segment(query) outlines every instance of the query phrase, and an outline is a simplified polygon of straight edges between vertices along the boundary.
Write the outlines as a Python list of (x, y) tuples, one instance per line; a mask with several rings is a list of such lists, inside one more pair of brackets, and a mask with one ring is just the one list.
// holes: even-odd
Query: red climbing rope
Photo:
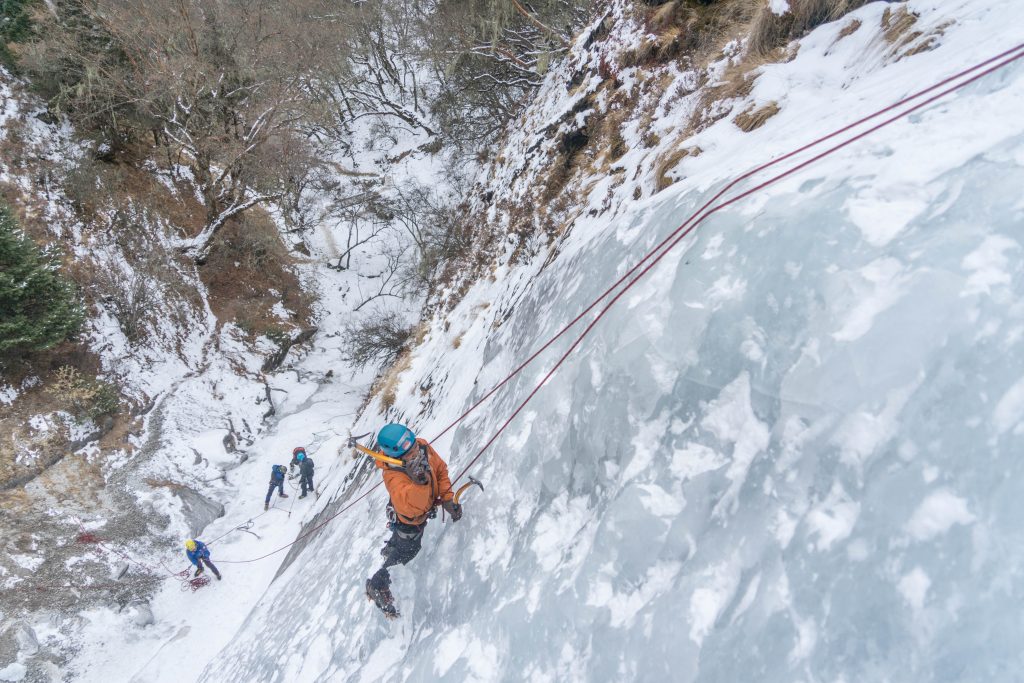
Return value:
[[(561, 330), (433, 439), (443, 436), (521, 371), (624, 282), (629, 281), (600, 311), (508, 418), (452, 481), (456, 484), (480, 458), (554, 374), (616, 302), (701, 223), (713, 214), (783, 179), (932, 103), (1024, 57), (1024, 42), (1014, 47), (944, 79), (926, 88), (741, 175), (731, 181), (653, 248), (618, 280)], [(926, 99), (841, 142), (781, 173), (719, 204), (710, 206), (739, 183), (767, 169), (853, 129), (929, 94)], [(335, 513), (291, 542), (261, 556), (246, 560), (219, 560), (232, 563), (250, 563), (272, 556), (308, 537), (364, 499), (383, 482), (379, 482)], [(942, 88), (970, 74), (974, 75), (947, 88)]]
[(692, 224), (676, 236), (668, 245), (663, 252), (658, 255), (609, 302), (589, 324), (551, 369), (474, 457), (453, 480), (453, 486), (483, 454), (493, 443), (589, 333), (597, 323), (626, 292), (641, 279), (666, 255), (695, 228), (711, 215), (790, 175), (839, 150), (963, 87), (1023, 57), (1023, 53), (1007, 59), (981, 72), (964, 82), (942, 91), (906, 110), (840, 143), (778, 175), (753, 187), (748, 190), (717, 205), (698, 216)]
[(888, 106), (827, 134), (794, 150), (750, 170), (730, 181), (678, 228), (670, 233), (575, 317), (502, 380), (493, 387), (430, 441), (435, 442), (460, 423), (503, 386), (516, 376), (624, 282), (684, 229), (700, 213), (741, 182), (757, 174), (838, 136), (930, 93), (954, 81), (1023, 49), (1024, 43), (950, 76), (922, 90), (907, 96)]

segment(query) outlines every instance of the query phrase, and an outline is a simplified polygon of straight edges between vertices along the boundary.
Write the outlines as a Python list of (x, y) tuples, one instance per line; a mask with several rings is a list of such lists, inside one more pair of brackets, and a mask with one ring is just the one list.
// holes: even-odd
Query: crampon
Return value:
[(393, 596), (388, 588), (378, 589), (372, 587), (369, 579), (366, 583), (366, 594), (368, 599), (376, 605), (387, 619), (394, 619), (400, 616), (394, 604), (394, 600)]

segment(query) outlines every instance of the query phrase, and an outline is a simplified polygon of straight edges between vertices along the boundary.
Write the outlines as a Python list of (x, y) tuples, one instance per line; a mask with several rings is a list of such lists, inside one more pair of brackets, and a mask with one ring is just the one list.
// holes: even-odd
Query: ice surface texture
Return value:
[[(714, 215), (617, 306), (474, 469), (488, 489), (467, 494), (465, 518), (457, 525), (430, 522), (419, 558), (392, 573), (402, 620), (387, 624), (363, 597), (363, 580), (379, 566), (384, 497), (376, 494), (327, 527), (271, 586), (232, 643), (207, 667), (203, 680), (673, 680), (1011, 680), (1024, 669), (1020, 645), (1024, 415), (1024, 323), (1022, 243), (1024, 168), (1024, 67), (1016, 64), (750, 201)], [(721, 185), (708, 187), (681, 183), (609, 225), (580, 226), (556, 262), (540, 272), (508, 322), (453, 349), (431, 337), (410, 374), (437, 376), (440, 407), (413, 426), (429, 437), (582, 307)], [(438, 446), (457, 473), (571, 341), (564, 339)], [(459, 310), (510, 294), (501, 281), (480, 286)]]

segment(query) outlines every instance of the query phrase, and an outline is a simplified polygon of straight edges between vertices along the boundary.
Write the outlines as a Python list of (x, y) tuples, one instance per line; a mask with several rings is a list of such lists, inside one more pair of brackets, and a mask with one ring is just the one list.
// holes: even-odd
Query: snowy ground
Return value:
[[(1012, 680), (1020, 668), (1017, 579), (1024, 564), (1018, 524), (1024, 353), (1020, 187), (1024, 179), (1024, 132), (1015, 114), (1024, 106), (1024, 67), (1018, 62), (708, 220), (617, 306), (472, 471), (489, 487), (468, 502), (466, 519), (456, 525), (431, 522), (418, 560), (393, 574), (403, 619), (387, 624), (364, 601), (361, 584), (380, 562), (383, 497), (376, 493), (330, 524), (266, 592), (229, 644), (205, 669), (201, 680), (729, 680)], [(503, 268), (464, 297), (445, 331), (434, 328), (404, 375), (395, 412), (428, 438), (582, 308), (629, 264), (736, 174), (1023, 40), (1010, 1), (909, 2), (923, 29), (946, 25), (935, 49), (897, 60), (880, 36), (882, 2), (857, 11), (862, 28), (837, 41), (842, 22), (815, 31), (792, 62), (766, 66), (750, 97), (779, 100), (782, 111), (756, 132), (742, 135), (727, 118), (698, 134), (702, 155), (684, 161), (681, 181), (652, 199), (625, 207), (617, 219), (578, 222), (552, 265)], [(438, 446), (457, 473), (571, 342), (565, 338)], [(529, 290), (495, 332), (492, 322), (525, 280)], [(382, 418), (369, 415), (353, 431), (374, 429)]]
[[(467, 494), (467, 514), (459, 524), (430, 522), (419, 558), (393, 573), (402, 619), (386, 623), (363, 598), (363, 581), (379, 565), (384, 499), (379, 490), (327, 525), (274, 581), (284, 553), (242, 565), (294, 539), (303, 523), (344, 496), (353, 465), (342, 448), (360, 393), (342, 376), (319, 382), (336, 360), (340, 310), (329, 307), (313, 352), (273, 380), (280, 422), (247, 449), (251, 460), (231, 472), (227, 513), (201, 536), (213, 538), (252, 518), (256, 535), (235, 531), (211, 549), (226, 579), (191, 595), (171, 580), (153, 602), (154, 625), (139, 628), (128, 614), (86, 613), (84, 652), (73, 673), (82, 680), (184, 681), (443, 680), (1013, 680), (1021, 669), (1018, 580), (1024, 567), (1019, 520), (1024, 394), (1023, 205), (1024, 149), (1024, 63), (1018, 62), (750, 198), (714, 215), (618, 304), (473, 469), (488, 489)], [(792, 62), (766, 66), (749, 97), (752, 102), (779, 101), (780, 113), (746, 135), (725, 118), (692, 139), (704, 152), (679, 164), (676, 184), (648, 200), (632, 201), (633, 184), (597, 188), (617, 211), (577, 222), (553, 262), (503, 266), (468, 293), (443, 326), (434, 326), (405, 372), (389, 419), (404, 419), (430, 439), (662, 238), (735, 175), (1023, 40), (1012, 0), (910, 1), (923, 31), (946, 25), (935, 49), (897, 60), (879, 34), (884, 2), (859, 9), (860, 29), (838, 40), (844, 21), (814, 31)], [(569, 334), (437, 446), (457, 474), (571, 343)], [(260, 516), (269, 468), (300, 442), (313, 446), (322, 497)], [(556, 116), (573, 106), (562, 70), (551, 75), (539, 113)], [(630, 140), (626, 177), (649, 189), (641, 147)], [(374, 403), (352, 433), (374, 430), (385, 419)], [(685, 100), (655, 123), (664, 130), (686, 120)], [(333, 270), (315, 273), (329, 292)]]
[[(151, 405), (138, 436), (130, 436), (135, 451), (100, 455), (94, 443), (48, 472), (47, 477), (73, 481), (82, 462), (101, 461), (104, 473), (83, 501), (53, 496), (39, 478), (25, 488), (57, 531), (31, 529), (33, 554), (10, 556), (18, 566), (35, 571), (43, 555), (69, 555), (63, 568), (78, 571), (70, 583), (84, 590), (60, 590), (65, 602), (77, 600), (78, 617), (41, 601), (35, 610), (0, 611), (4, 635), (22, 628), (28, 635), (0, 651), (0, 680), (31, 679), (42, 671), (79, 680), (122, 680), (137, 669), (141, 679), (195, 679), (204, 664), (222, 647), (278, 570), (274, 561), (237, 569), (226, 563), (220, 566), (231, 580), (199, 593), (216, 619), (199, 619), (177, 579), (167, 577), (151, 604), (119, 604), (102, 589), (117, 575), (126, 551), (133, 560), (121, 585), (133, 584), (144, 595), (150, 567), (161, 577), (186, 566), (182, 545), (196, 519), (183, 501), (199, 493), (202, 506), (225, 505), (226, 515), (204, 531), (199, 538), (227, 537), (213, 545), (216, 558), (246, 555), (293, 540), (302, 523), (324, 506), (293, 496), (261, 515), (271, 463), (287, 463), (293, 447), (303, 443), (318, 461), (318, 480), (351, 463), (340, 448), (372, 376), (348, 368), (341, 360), (341, 331), (359, 300), (362, 282), (380, 270), (371, 244), (358, 251), (348, 272), (326, 267), (338, 261), (337, 245), (346, 243), (343, 225), (324, 224), (302, 237), (313, 257), (297, 266), (306, 288), (320, 297), (315, 323), (320, 328), (312, 344), (293, 348), (280, 371), (265, 376), (260, 367), (276, 346), (264, 338), (253, 347), (239, 327), (218, 322), (208, 303), (206, 290), (193, 267), (179, 273), (178, 290), (194, 291), (195, 297), (186, 303), (151, 280), (159, 324), (140, 342), (128, 342), (113, 314), (99, 302), (98, 314), (88, 321), (90, 345), (100, 358), (105, 376), (118, 379), (129, 398)], [(82, 153), (70, 129), (43, 122), (43, 106), (4, 72), (0, 81), (0, 138), (13, 133), (16, 120), (25, 158), (51, 160), (62, 179)], [(77, 255), (132, 278), (137, 276), (124, 250), (139, 244), (122, 245), (107, 231), (89, 231), (76, 221), (58, 184), (40, 205), (47, 213), (50, 232)], [(412, 152), (390, 166), (390, 181), (438, 176), (432, 156)], [(28, 198), (38, 198), (34, 168), (0, 161), (0, 180), (20, 187)], [(178, 226), (159, 224), (144, 232), (155, 250), (172, 249)], [(32, 595), (41, 577), (11, 576), (0, 567), (5, 588)], [(356, 166), (374, 169), (389, 152), (378, 145), (362, 149)], [(81, 529), (107, 539), (103, 547), (74, 543)], [(10, 404), (19, 391), (0, 386), (0, 400)], [(280, 304), (274, 311), (286, 327), (293, 316)], [(277, 415), (267, 421), (266, 383)], [(181, 483), (191, 488), (186, 497), (175, 490)], [(181, 189), (161, 175), (171, 193)], [(246, 531), (233, 529), (251, 520), (254, 525)], [(67, 571), (51, 587), (67, 584)], [(237, 438), (237, 451), (225, 444)]]
[[(218, 352), (202, 353), (204, 366), (168, 389), (162, 408), (161, 444), (150, 473), (178, 469), (198, 452), (204, 456), (198, 470), (214, 478), (226, 469), (224, 480), (211, 480), (201, 493), (225, 504), (225, 513), (198, 536), (207, 541), (227, 535), (211, 545), (212, 559), (225, 578), (194, 593), (183, 591), (180, 580), (169, 577), (150, 604), (154, 623), (139, 627), (136, 610), (91, 609), (81, 614), (83, 626), (73, 639), (83, 654), (72, 663), (71, 674), (77, 680), (196, 681), (206, 663), (225, 647), (274, 578), (286, 553), (259, 562), (234, 564), (233, 560), (258, 556), (286, 545), (330, 502), (327, 496), (298, 499), (298, 480), (285, 484), (289, 499), (273, 498), (270, 511), (262, 511), (272, 464), (288, 464), (294, 446), (304, 445), (315, 463), (319, 491), (353, 469), (350, 451), (343, 448), (372, 378), (372, 370), (356, 371), (342, 362), (342, 331), (352, 316), (351, 308), (358, 302), (359, 279), (376, 267), (372, 254), (359, 253), (357, 269), (342, 272), (327, 266), (336, 260), (335, 245), (344, 239), (325, 225), (304, 238), (314, 258), (297, 267), (305, 286), (318, 293), (317, 332), (310, 349), (295, 347), (281, 369), (266, 377), (276, 413), (265, 429), (259, 417), (269, 408), (263, 398), (263, 386), (255, 381), (263, 357), (230, 342), (230, 334), (221, 333)], [(402, 168), (391, 169), (395, 177), (423, 177), (438, 173), (430, 158), (412, 155)], [(180, 542), (158, 558), (137, 558), (176, 572), (188, 566)], [(242, 438), (253, 440), (238, 447), (247, 457), (240, 465), (238, 454), (226, 452), (223, 442), (229, 417)], [(160, 493), (138, 495), (160, 509), (175, 504), (175, 499)], [(58, 637), (44, 624), (35, 624), (38, 633)], [(235, 372), (240, 365), (248, 366), (246, 375)]]

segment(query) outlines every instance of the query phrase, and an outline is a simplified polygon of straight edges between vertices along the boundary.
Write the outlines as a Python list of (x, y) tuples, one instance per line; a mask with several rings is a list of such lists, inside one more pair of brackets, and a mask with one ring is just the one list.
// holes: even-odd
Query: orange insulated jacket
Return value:
[(429, 444), (423, 439), (418, 438), (413, 448), (427, 447), (428, 453), (428, 461), (430, 469), (430, 480), (425, 484), (417, 484), (403, 470), (391, 469), (387, 463), (377, 461), (377, 466), (383, 470), (383, 478), (393, 506), (400, 522), (411, 525), (418, 525), (425, 522), (428, 514), (437, 500), (446, 501), (452, 500), (454, 496), (446, 464)]

